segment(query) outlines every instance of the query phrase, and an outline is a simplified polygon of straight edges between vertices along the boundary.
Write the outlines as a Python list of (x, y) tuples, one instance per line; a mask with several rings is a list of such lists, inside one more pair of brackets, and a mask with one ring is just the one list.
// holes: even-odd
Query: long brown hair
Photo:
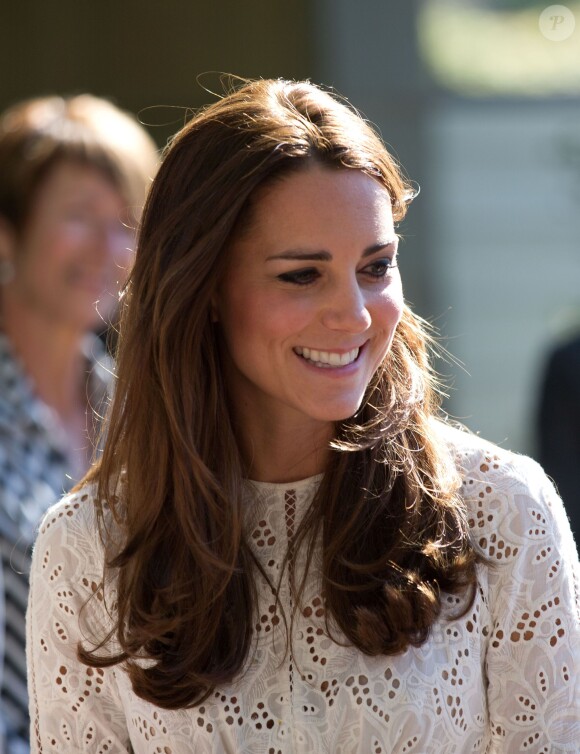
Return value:
[[(258, 188), (314, 161), (337, 168), (361, 170), (380, 182), (389, 192), (396, 221), (404, 216), (411, 189), (373, 129), (348, 105), (310, 83), (261, 80), (247, 83), (197, 114), (171, 142), (146, 204), (134, 269), (124, 298), (115, 396), (109, 418), (107, 440), (101, 462), (84, 481), (98, 481), (97, 498), (111, 509), (113, 522), (98, 505), (101, 532), (108, 549), (104, 585), (114, 581), (116, 596), (113, 632), (94, 648), (79, 648), (80, 659), (90, 665), (111, 665), (125, 660), (135, 693), (161, 707), (176, 708), (198, 704), (217, 685), (230, 681), (241, 671), (252, 644), (256, 579), (261, 577), (243, 532), (241, 508), (243, 469), (231, 424), (210, 303), (223, 271), (229, 239), (247, 215)], [(421, 322), (406, 308), (389, 353), (370, 384), (359, 412), (338, 427), (328, 471), (296, 536), (312, 557), (316, 536), (322, 532), (323, 552), (322, 586), (330, 630), (337, 627), (353, 645), (368, 654), (391, 654), (424, 642), (441, 608), (441, 591), (463, 594), (469, 605), (475, 584), (474, 559), (457, 490), (459, 481), (433, 425), (437, 402)], [(111, 637), (121, 649), (102, 652)]]

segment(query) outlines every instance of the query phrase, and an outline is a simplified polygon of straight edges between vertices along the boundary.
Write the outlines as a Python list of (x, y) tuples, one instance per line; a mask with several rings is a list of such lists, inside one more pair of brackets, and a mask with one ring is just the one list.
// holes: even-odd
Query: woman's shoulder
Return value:
[(103, 506), (97, 497), (97, 484), (89, 484), (79, 489), (69, 493), (47, 510), (40, 524), (35, 544), (35, 551), (43, 548), (48, 549), (61, 548), (65, 550), (78, 553), (78, 557), (87, 559), (96, 558), (101, 560), (103, 552), (98, 522), (98, 509), (103, 510)]
[(496, 445), (465, 429), (441, 422), (437, 422), (436, 431), (450, 452), (458, 472), (462, 478), (464, 485), (467, 489), (478, 481), (492, 484), (495, 489), (509, 491), (522, 485), (531, 488), (535, 485), (551, 484), (541, 466), (530, 457), (516, 453)]
[(573, 561), (577, 554), (564, 507), (551, 481), (538, 463), (529, 457), (506, 450), (467, 431), (443, 424), (437, 426), (450, 451), (461, 479), (461, 496), (465, 503), (467, 519), (474, 538), (486, 555), (497, 561), (508, 561), (522, 549), (533, 550), (540, 559), (556, 549), (566, 552)]

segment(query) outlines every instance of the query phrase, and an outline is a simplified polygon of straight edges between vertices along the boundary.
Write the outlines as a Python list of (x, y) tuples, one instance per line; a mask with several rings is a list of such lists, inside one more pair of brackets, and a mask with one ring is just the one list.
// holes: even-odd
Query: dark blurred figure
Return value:
[(132, 262), (135, 231), (149, 184), (158, 164), (155, 144), (135, 119), (104, 100), (87, 95), (70, 98), (50, 97), (19, 103), (0, 117), (0, 544), (2, 560), (4, 622), (0, 627), (0, 646), (4, 643), (4, 656), (0, 659), (2, 716), (8, 753), (14, 754), (28, 751), (28, 703), (26, 689), (25, 626), (30, 552), (37, 524), (44, 511), (78, 480), (89, 467), (98, 431), (98, 420), (93, 410), (104, 402), (111, 379), (110, 363), (100, 341), (92, 333), (115, 315), (119, 293)]
[(563, 499), (571, 523), (577, 546), (580, 542), (580, 334), (575, 338), (557, 347), (549, 356), (540, 393), (539, 416), (539, 459), (546, 471), (554, 480)]

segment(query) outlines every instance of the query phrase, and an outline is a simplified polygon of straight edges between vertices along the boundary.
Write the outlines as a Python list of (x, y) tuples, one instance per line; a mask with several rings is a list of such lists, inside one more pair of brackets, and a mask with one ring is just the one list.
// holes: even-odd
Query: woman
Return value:
[(5, 647), (2, 692), (3, 715), (8, 729), (9, 751), (21, 750), (15, 741), (28, 739), (28, 701), (26, 693), (25, 618), (30, 551), (36, 528), (49, 505), (83, 476), (89, 465), (95, 441), (94, 410), (106, 395), (110, 371), (109, 359), (92, 331), (104, 328), (113, 313), (132, 258), (134, 230), (157, 160), (155, 145), (136, 120), (105, 101), (85, 94), (69, 99), (50, 97), (19, 103), (0, 117), (0, 543), (4, 576)]
[(309, 83), (278, 81), (250, 82), (200, 113), (174, 138), (148, 197), (134, 268), (123, 302), (117, 383), (102, 460), (79, 488), (47, 514), (36, 543), (29, 614), (29, 670), (35, 751), (191, 752), (441, 752), (570, 750), (580, 735), (577, 680), (573, 673), (580, 641), (580, 622), (572, 588), (574, 547), (560, 503), (538, 466), (446, 426), (436, 419), (437, 402), (420, 323), (404, 305), (398, 271), (395, 224), (403, 217), (410, 192), (396, 165), (370, 127), (347, 106)]

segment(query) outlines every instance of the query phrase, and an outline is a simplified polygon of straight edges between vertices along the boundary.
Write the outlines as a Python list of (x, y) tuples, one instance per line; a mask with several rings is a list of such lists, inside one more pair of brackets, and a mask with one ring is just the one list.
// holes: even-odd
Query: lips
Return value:
[(313, 349), (305, 347), (295, 347), (294, 352), (310, 363), (321, 368), (337, 368), (347, 366), (356, 360), (361, 349), (357, 347), (349, 351), (341, 353), (337, 352)]

